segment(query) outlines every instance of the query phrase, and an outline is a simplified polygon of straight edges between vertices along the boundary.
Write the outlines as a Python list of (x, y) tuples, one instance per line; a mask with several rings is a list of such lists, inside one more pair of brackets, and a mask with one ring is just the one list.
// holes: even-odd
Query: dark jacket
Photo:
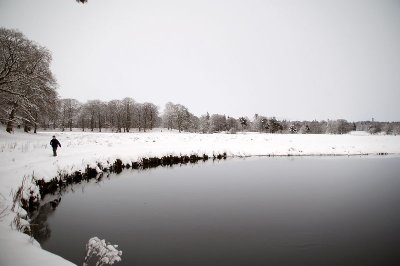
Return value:
[(50, 144), (53, 148), (57, 148), (58, 146), (61, 147), (61, 146), (60, 142), (56, 139), (55, 138), (51, 140), (50, 143)]

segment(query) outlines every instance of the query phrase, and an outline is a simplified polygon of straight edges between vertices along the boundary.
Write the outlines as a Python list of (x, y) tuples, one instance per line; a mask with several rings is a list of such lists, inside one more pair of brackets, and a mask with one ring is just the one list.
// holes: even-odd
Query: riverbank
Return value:
[[(29, 179), (33, 176), (37, 179), (48, 181), (59, 175), (69, 175), (79, 171), (84, 172), (88, 167), (98, 169), (99, 164), (103, 167), (110, 167), (118, 158), (124, 165), (139, 162), (144, 158), (189, 155), (206, 155), (210, 157), (224, 153), (228, 156), (258, 156), (263, 155), (280, 156), (327, 155), (388, 154), (400, 154), (400, 136), (371, 135), (360, 132), (342, 135), (274, 134), (245, 133), (231, 134), (200, 134), (171, 132), (164, 129), (145, 133), (102, 133), (80, 132), (41, 132), (37, 134), (17, 133), (9, 134), (4, 131), (0, 133), (0, 211), (5, 210), (0, 217), (0, 265), (72, 265), (56, 255), (43, 251), (36, 242), (25, 235), (11, 229), (10, 224), (16, 214), (10, 211), (12, 204), (11, 190), (16, 191), (25, 176)], [(56, 135), (62, 146), (58, 151), (59, 157), (53, 157), (49, 142), (52, 135)]]

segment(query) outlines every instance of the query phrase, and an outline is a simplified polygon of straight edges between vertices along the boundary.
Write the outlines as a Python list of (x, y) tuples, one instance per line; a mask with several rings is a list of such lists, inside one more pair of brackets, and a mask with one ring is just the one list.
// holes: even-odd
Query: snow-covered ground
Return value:
[[(145, 133), (108, 133), (76, 132), (41, 132), (37, 134), (18, 133), (8, 134), (0, 127), (0, 211), (7, 209), (0, 216), (0, 265), (72, 265), (68, 261), (41, 249), (35, 240), (30, 240), (28, 236), (11, 229), (10, 224), (15, 215), (10, 209), (12, 204), (11, 190), (15, 191), (22, 181), (24, 176), (49, 180), (61, 173), (72, 173), (78, 170), (84, 170), (88, 165), (94, 166), (98, 163), (105, 165), (112, 164), (117, 159), (121, 159), (125, 163), (137, 162), (144, 157), (160, 157), (166, 155), (177, 155), (206, 154), (210, 156), (226, 152), (228, 156), (288, 155), (342, 155), (386, 153), (393, 154), (400, 154), (400, 136), (372, 135), (360, 132), (343, 135), (271, 134), (249, 133), (227, 134), (202, 134), (170, 132), (165, 129), (160, 129)], [(53, 157), (49, 142), (52, 135), (56, 135), (62, 146), (58, 151), (59, 156)]]

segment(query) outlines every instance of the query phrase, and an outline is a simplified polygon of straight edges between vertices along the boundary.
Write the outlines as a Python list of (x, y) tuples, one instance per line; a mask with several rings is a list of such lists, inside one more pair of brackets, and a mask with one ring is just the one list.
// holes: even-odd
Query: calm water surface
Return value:
[(97, 236), (118, 245), (123, 252), (122, 261), (116, 265), (342, 265), (400, 265), (400, 157), (373, 158), (369, 157), (326, 157), (320, 158), (273, 158), (233, 159), (214, 163), (210, 162), (141, 171), (127, 170), (118, 175), (114, 174), (98, 183), (87, 183), (74, 186), (69, 192), (64, 193), (58, 207), (47, 205), (42, 208), (38, 222), (42, 232), (38, 236), (43, 248), (81, 265), (84, 257), (85, 245), (90, 237)]

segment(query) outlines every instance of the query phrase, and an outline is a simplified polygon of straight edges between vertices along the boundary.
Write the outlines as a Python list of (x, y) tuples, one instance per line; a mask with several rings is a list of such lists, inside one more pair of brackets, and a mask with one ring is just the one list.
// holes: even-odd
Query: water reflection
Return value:
[(400, 214), (397, 209), (400, 199), (400, 158), (363, 158), (272, 158), (233, 160), (216, 163), (208, 162), (185, 167), (157, 168), (141, 172), (127, 170), (118, 175), (111, 175), (109, 179), (95, 184), (84, 184), (63, 195), (62, 203), (55, 209), (50, 205), (44, 208), (41, 223), (45, 237), (40, 241), (43, 247), (78, 264), (82, 264), (85, 244), (90, 237), (99, 236), (119, 245), (123, 252), (122, 262), (117, 265), (398, 265), (398, 257)]
[(60, 203), (61, 201), (61, 197), (59, 197), (49, 202), (45, 203), (41, 205), (37, 212), (33, 213), (31, 217), (31, 223), (30, 223), (33, 236), (38, 242), (43, 243), (50, 238), (51, 234), (51, 230), (49, 224), (47, 223), (48, 217), (52, 215)]

